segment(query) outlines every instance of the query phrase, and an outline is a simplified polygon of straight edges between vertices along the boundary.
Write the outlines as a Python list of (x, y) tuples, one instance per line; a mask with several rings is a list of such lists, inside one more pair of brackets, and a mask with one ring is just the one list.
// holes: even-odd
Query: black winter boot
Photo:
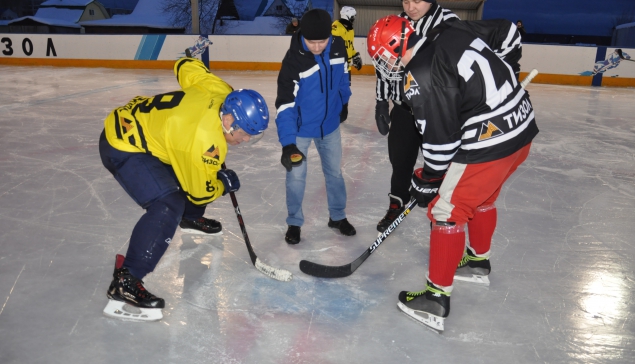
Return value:
[(285, 237), (285, 241), (290, 244), (298, 244), (301, 240), (300, 233), (301, 235), (301, 228), (298, 226), (289, 225)]

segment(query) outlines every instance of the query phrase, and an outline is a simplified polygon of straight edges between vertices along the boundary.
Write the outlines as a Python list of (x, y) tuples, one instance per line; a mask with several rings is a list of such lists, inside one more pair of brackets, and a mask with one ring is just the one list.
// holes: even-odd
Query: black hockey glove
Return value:
[(233, 170), (229, 169), (222, 169), (217, 172), (217, 178), (222, 182), (224, 186), (224, 190), (223, 195), (227, 194), (229, 192), (235, 192), (239, 190), (240, 186), (240, 182), (237, 175)]
[(348, 102), (347, 104), (343, 104), (342, 109), (342, 110), (340, 113), (340, 123), (344, 122), (347, 118), (348, 114)]
[(361, 57), (359, 52), (357, 52), (352, 58), (352, 63), (353, 67), (357, 69), (358, 71), (361, 70), (362, 66), (362, 62)]
[(378, 129), (381, 135), (387, 135), (389, 131), (390, 118), (389, 111), (389, 106), (388, 101), (380, 101), (378, 100), (376, 104), (375, 117)]
[(438, 194), (443, 178), (437, 178), (429, 179), (422, 176), (423, 170), (424, 169), (420, 168), (414, 171), (409, 191), (411, 196), (415, 197), (420, 207), (427, 207), (428, 205)]
[(291, 172), (293, 166), (297, 166), (301, 164), (304, 159), (306, 158), (304, 154), (299, 150), (295, 144), (290, 144), (283, 147), (282, 150), (282, 154), (281, 161), (282, 165), (286, 168), (287, 172)]

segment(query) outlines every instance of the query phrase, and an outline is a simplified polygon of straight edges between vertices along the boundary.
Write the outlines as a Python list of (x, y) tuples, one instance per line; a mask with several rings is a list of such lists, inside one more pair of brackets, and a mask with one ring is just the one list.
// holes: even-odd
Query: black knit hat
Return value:
[(300, 31), (306, 40), (321, 40), (328, 39), (331, 34), (332, 21), (329, 13), (322, 9), (313, 9), (305, 13), (300, 22)]

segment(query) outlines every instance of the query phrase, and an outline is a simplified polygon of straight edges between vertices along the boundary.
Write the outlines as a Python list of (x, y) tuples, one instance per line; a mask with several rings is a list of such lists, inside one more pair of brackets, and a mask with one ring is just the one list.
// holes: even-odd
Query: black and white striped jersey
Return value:
[[(423, 37), (427, 35), (430, 30), (442, 23), (451, 19), (459, 19), (458, 16), (449, 10), (443, 8), (436, 4), (432, 4), (431, 8), (423, 17), (416, 21), (409, 18), (405, 12), (403, 12), (398, 16), (408, 19), (415, 30), (416, 34)], [(382, 78), (379, 72), (376, 71), (377, 78), (376, 87), (376, 99), (380, 101), (387, 100), (395, 100), (400, 101), (402, 100), (401, 93), (402, 88), (400, 86), (399, 81), (389, 81)]]
[(512, 154), (530, 142), (538, 132), (534, 116), (534, 111), (527, 92), (521, 87), (510, 65), (499, 58), (478, 35), (474, 33), (469, 24), (462, 21), (451, 21), (436, 27), (414, 49), (414, 54), (404, 71), (403, 85), (404, 100), (411, 108), (418, 128), (423, 137), (422, 151), (424, 159), (424, 172), (427, 178), (442, 176), (452, 162), (467, 164), (487, 162), (503, 158)]
[(516, 24), (508, 20), (499, 19), (490, 20), (464, 21), (476, 35), (487, 44), (492, 51), (501, 59), (510, 65), (514, 71), (517, 77), (520, 71), (520, 66), (519, 62), (522, 56), (522, 49), (521, 36)]

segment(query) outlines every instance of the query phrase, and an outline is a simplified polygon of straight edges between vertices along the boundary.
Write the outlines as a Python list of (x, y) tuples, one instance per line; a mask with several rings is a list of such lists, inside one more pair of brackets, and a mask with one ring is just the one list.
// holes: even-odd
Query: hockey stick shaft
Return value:
[(305, 260), (300, 261), (300, 270), (306, 274), (323, 278), (342, 278), (350, 275), (358, 268), (399, 225), (417, 204), (416, 199), (412, 198), (405, 207), (404, 211), (393, 221), (383, 233), (379, 235), (373, 244), (359, 257), (354, 261), (348, 264), (341, 266), (327, 266)]
[(526, 87), (533, 79), (539, 73), (537, 69), (532, 69), (522, 82), (520, 84), (523, 89), (526, 88)]
[[(292, 274), (288, 271), (281, 269), (271, 267), (261, 262), (255, 253), (250, 242), (239, 206), (234, 192), (229, 192), (230, 197), (232, 202), (243, 237), (252, 263), (259, 271), (272, 278), (283, 281), (290, 281), (292, 278)], [(221, 168), (226, 169), (225, 163), (223, 163)]]

